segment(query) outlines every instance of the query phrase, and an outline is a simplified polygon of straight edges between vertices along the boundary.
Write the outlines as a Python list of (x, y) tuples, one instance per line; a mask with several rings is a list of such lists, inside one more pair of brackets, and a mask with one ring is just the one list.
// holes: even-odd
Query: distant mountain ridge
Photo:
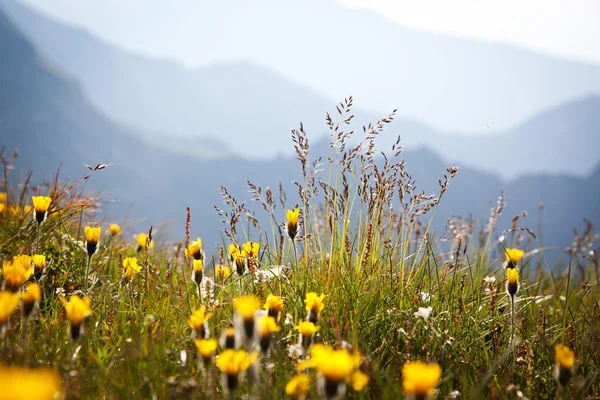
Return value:
[[(501, 132), (542, 111), (600, 91), (600, 66), (557, 58), (510, 45), (476, 41), (406, 28), (370, 10), (348, 8), (333, 0), (307, 0), (300, 2), (225, 0), (217, 2), (184, 1), (181, 7), (172, 7), (169, 2), (137, 0), (110, 0), (85, 2), (85, 7), (79, 0), (56, 0), (53, 7), (77, 23), (76, 15), (95, 13), (106, 18), (87, 17), (85, 24), (115, 44), (132, 50), (180, 61), (193, 66), (229, 63), (244, 60), (267, 67), (336, 101), (352, 93), (369, 111), (379, 114), (398, 107), (399, 117), (424, 121), (440, 131), (479, 132), (490, 128), (494, 132)], [(46, 10), (50, 8), (43, 0), (26, 0)], [(157, 24), (174, 29), (156, 29)]]
[[(265, 161), (254, 161), (233, 157), (213, 160), (194, 155), (183, 155), (167, 148), (149, 145), (141, 141), (137, 134), (112, 122), (94, 108), (76, 84), (51, 68), (38, 56), (33, 47), (0, 10), (0, 54), (11, 54), (3, 62), (0, 71), (0, 145), (10, 150), (18, 147), (21, 151), (14, 177), (33, 167), (35, 182), (51, 178), (51, 173), (62, 163), (61, 176), (76, 180), (88, 172), (83, 163), (107, 162), (113, 165), (93, 175), (88, 184), (89, 189), (102, 190), (106, 199), (115, 203), (102, 205), (103, 210), (120, 219), (133, 204), (130, 216), (133, 220), (144, 220), (134, 228), (141, 231), (164, 220), (170, 221), (171, 237), (182, 238), (186, 205), (192, 208), (192, 234), (202, 237), (209, 251), (221, 242), (220, 230), (222, 225), (212, 206), (223, 204), (218, 188), (222, 185), (261, 217), (261, 207), (250, 203), (246, 178), (263, 187), (276, 187), (281, 181), (288, 194), (288, 208), (297, 201), (296, 190), (291, 181), (300, 179), (299, 162), (291, 157)], [(535, 215), (540, 200), (544, 203), (543, 233), (536, 232), (558, 255), (571, 241), (571, 227), (580, 226), (584, 217), (600, 225), (600, 208), (597, 203), (598, 188), (600, 183), (600, 167), (596, 168), (593, 174), (584, 178), (568, 176), (531, 176), (508, 183), (493, 174), (482, 172), (465, 167), (461, 169), (446, 193), (436, 214), (434, 225), (437, 234), (442, 234), (448, 218), (454, 215), (471, 216), (477, 221), (484, 223), (489, 213), (489, 206), (504, 189), (507, 204), (501, 226), (509, 227), (511, 217), (527, 209), (531, 215), (524, 223), (530, 226), (538, 224)], [(437, 192), (437, 178), (444, 172), (445, 166), (432, 151), (405, 151), (404, 156), (410, 173), (416, 178), (419, 186), (429, 192)], [(278, 218), (284, 220), (284, 211), (277, 207)]]

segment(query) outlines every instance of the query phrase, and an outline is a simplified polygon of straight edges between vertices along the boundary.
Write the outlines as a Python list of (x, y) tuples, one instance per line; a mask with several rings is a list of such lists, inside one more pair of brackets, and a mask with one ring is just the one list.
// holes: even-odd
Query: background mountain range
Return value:
[[(92, 176), (89, 187), (104, 191), (105, 198), (117, 201), (105, 206), (117, 219), (131, 209), (133, 219), (147, 218), (140, 230), (167, 218), (174, 232), (182, 232), (186, 206), (192, 206), (193, 218), (205, 242), (219, 243), (219, 219), (211, 205), (222, 203), (217, 189), (224, 184), (240, 201), (248, 200), (246, 178), (263, 187), (284, 184), (293, 205), (295, 191), (290, 181), (299, 178), (299, 167), (293, 157), (289, 130), (303, 120), (317, 139), (325, 130), (324, 111), (335, 110), (335, 103), (315, 90), (291, 80), (269, 68), (250, 62), (230, 62), (197, 69), (187, 68), (173, 62), (138, 56), (100, 41), (84, 31), (59, 24), (12, 1), (0, 0), (0, 54), (9, 55), (0, 61), (0, 145), (21, 150), (16, 173), (33, 168), (36, 181), (47, 179), (62, 161), (62, 176), (77, 179), (86, 174), (84, 163), (108, 162), (112, 166)], [(581, 226), (582, 217), (600, 224), (598, 201), (600, 174), (598, 148), (600, 121), (600, 98), (594, 96), (594, 74), (598, 67), (547, 59), (534, 54), (526, 57), (562, 66), (575, 75), (584, 70), (570, 86), (571, 94), (584, 97), (553, 107), (501, 134), (477, 136), (442, 133), (417, 121), (399, 119), (378, 142), (383, 149), (400, 133), (409, 150), (405, 152), (407, 167), (425, 190), (436, 191), (437, 179), (450, 161), (463, 165), (438, 210), (435, 222), (439, 234), (443, 231), (447, 219), (454, 215), (470, 215), (484, 224), (492, 204), (503, 190), (508, 201), (504, 219), (505, 226), (513, 216), (527, 209), (531, 216), (524, 222), (536, 231), (538, 203), (544, 202), (542, 241), (559, 251), (572, 240), (572, 227)], [(357, 109), (356, 126), (378, 119), (378, 113)], [(575, 83), (586, 76), (590, 78), (585, 91)], [(543, 71), (554, 70), (544, 65)]]

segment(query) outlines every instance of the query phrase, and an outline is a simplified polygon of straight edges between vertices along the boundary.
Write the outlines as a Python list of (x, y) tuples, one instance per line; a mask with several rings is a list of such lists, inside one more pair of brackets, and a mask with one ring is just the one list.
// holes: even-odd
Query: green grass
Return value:
[[(362, 369), (370, 376), (370, 383), (361, 393), (348, 392), (347, 397), (395, 399), (402, 396), (401, 368), (410, 359), (439, 363), (443, 372), (436, 397), (447, 398), (456, 390), (460, 398), (517, 397), (518, 390), (528, 398), (581, 398), (600, 393), (600, 298), (597, 263), (581, 251), (574, 251), (567, 263), (554, 271), (532, 264), (530, 253), (542, 246), (520, 227), (496, 226), (498, 216), (492, 215), (488, 226), (477, 232), (464, 224), (438, 237), (429, 224), (444, 191), (451, 190), (452, 169), (440, 183), (440, 192), (430, 197), (414, 191), (397, 146), (384, 163), (377, 160), (369, 142), (394, 115), (366, 129), (367, 139), (355, 150), (347, 144), (345, 128), (350, 104), (344, 103), (339, 123), (330, 122), (333, 148), (323, 174), (308, 160), (309, 149), (303, 130), (293, 132), (305, 180), (298, 183), (301, 214), (300, 232), (295, 243), (281, 237), (276, 224), (284, 222), (283, 212), (275, 212), (274, 200), (251, 186), (252, 193), (271, 222), (269, 232), (243, 225), (243, 205), (228, 196), (222, 215), (241, 217), (237, 223), (225, 226), (224, 245), (250, 240), (262, 243), (256, 269), (282, 264), (290, 266), (288, 277), (256, 283), (251, 273), (215, 282), (213, 298), (200, 299), (191, 275), (191, 261), (182, 256), (188, 236), (182, 231), (179, 244), (159, 240), (151, 250), (137, 254), (144, 268), (128, 285), (119, 260), (136, 254), (137, 243), (126, 235), (108, 239), (105, 223), (98, 253), (92, 257), (89, 295), (92, 299), (93, 315), (86, 321), (84, 337), (74, 342), (68, 338), (68, 323), (58, 299), (62, 290), (67, 295), (83, 291), (87, 256), (79, 244), (94, 201), (80, 183), (65, 186), (58, 179), (35, 191), (25, 182), (17, 187), (5, 183), (9, 203), (25, 207), (32, 193), (50, 195), (53, 199), (49, 219), (41, 225), (39, 249), (37, 249), (37, 226), (30, 216), (16, 216), (5, 210), (0, 220), (0, 250), (5, 260), (17, 254), (44, 253), (50, 261), (42, 282), (43, 296), (34, 319), (24, 322), (15, 312), (0, 347), (3, 365), (50, 366), (60, 373), (66, 398), (224, 398), (217, 368), (203, 375), (198, 366), (198, 358), (187, 322), (192, 311), (204, 303), (213, 314), (209, 322), (212, 337), (218, 337), (233, 319), (232, 299), (243, 294), (255, 294), (263, 300), (271, 293), (285, 297), (284, 315), (289, 314), (292, 325), (280, 320), (281, 328), (271, 356), (258, 362), (260, 384), (242, 384), (238, 396), (249, 392), (258, 398), (283, 399), (285, 385), (295, 372), (295, 363), (285, 354), (288, 346), (299, 341), (293, 326), (307, 315), (302, 302), (308, 291), (327, 294), (316, 341), (337, 347), (346, 342), (363, 355)], [(512, 325), (510, 299), (505, 291), (504, 246), (522, 248), (527, 254), (518, 266), (521, 282)], [(561, 392), (553, 378), (554, 344), (565, 343), (576, 351), (576, 371), (570, 385)], [(415, 315), (421, 306), (433, 308), (427, 320)], [(197, 226), (191, 219), (190, 230), (196, 238)], [(313, 382), (310, 398), (318, 396)], [(485, 283), (485, 277), (496, 277), (495, 282)], [(209, 267), (204, 277), (213, 277)], [(576, 275), (575, 264), (582, 267)], [(505, 236), (503, 244), (496, 239)]]

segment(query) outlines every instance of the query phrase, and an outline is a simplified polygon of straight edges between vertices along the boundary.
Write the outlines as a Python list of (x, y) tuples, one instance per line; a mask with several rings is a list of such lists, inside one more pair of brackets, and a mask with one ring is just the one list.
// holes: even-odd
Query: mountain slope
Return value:
[[(33, 167), (35, 182), (50, 178), (52, 172), (62, 162), (61, 175), (76, 180), (88, 172), (82, 163), (92, 164), (102, 161), (113, 164), (92, 177), (87, 185), (91, 189), (104, 191), (106, 199), (118, 203), (102, 207), (118, 219), (133, 205), (131, 216), (134, 220), (148, 219), (134, 228), (145, 231), (151, 223), (156, 226), (162, 219), (171, 222), (171, 237), (182, 238), (186, 205), (192, 208), (192, 234), (202, 236), (209, 251), (221, 240), (219, 219), (211, 205), (223, 203), (218, 191), (222, 184), (241, 202), (246, 202), (264, 222), (259, 204), (250, 204), (246, 178), (258, 185), (276, 187), (281, 181), (288, 194), (288, 207), (297, 201), (296, 190), (291, 180), (301, 180), (298, 162), (290, 157), (266, 161), (253, 161), (235, 158), (213, 160), (194, 156), (183, 156), (168, 149), (150, 146), (140, 141), (134, 133), (115, 124), (94, 109), (77, 86), (49, 67), (38, 57), (33, 48), (0, 11), (0, 54), (10, 54), (0, 69), (0, 146), (22, 150), (14, 177)], [(463, 167), (447, 192), (436, 215), (435, 226), (438, 233), (443, 232), (447, 219), (454, 215), (470, 215), (485, 224), (491, 202), (504, 190), (508, 203), (501, 225), (508, 228), (512, 216), (524, 210), (534, 213), (540, 200), (546, 204), (543, 231), (544, 244), (560, 249), (570, 243), (571, 227), (579, 225), (584, 216), (598, 224), (600, 220), (597, 198), (600, 181), (600, 168), (587, 178), (533, 176), (506, 183), (495, 175)], [(437, 191), (436, 183), (445, 166), (432, 152), (420, 150), (405, 153), (406, 164), (421, 188), (431, 192)], [(283, 219), (285, 214), (277, 207), (278, 218)]]
[[(113, 43), (135, 51), (181, 61), (191, 66), (245, 60), (267, 66), (336, 100), (351, 94), (369, 109), (379, 113), (398, 108), (401, 116), (424, 121), (441, 130), (458, 131), (481, 131), (489, 125), (494, 132), (502, 131), (541, 111), (600, 90), (600, 67), (546, 56), (512, 46), (487, 43), (423, 32), (403, 27), (373, 12), (347, 8), (331, 0), (310, 0), (299, 2), (226, 0), (217, 2), (200, 2), (188, 0), (175, 7), (163, 1), (130, 0), (126, 4), (118, 0), (96, 1), (59, 0), (52, 3), (53, 15), (76, 22), (78, 16), (88, 16), (82, 24)], [(25, 0), (47, 10), (51, 8), (42, 0)], [(168, 26), (172, 29), (156, 29), (156, 26)]]

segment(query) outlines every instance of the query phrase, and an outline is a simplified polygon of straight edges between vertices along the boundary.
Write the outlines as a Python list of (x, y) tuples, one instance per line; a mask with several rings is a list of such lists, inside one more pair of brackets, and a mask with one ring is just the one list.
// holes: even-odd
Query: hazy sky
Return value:
[[(501, 1), (477, 0), (334, 0), (350, 7), (367, 7), (400, 24), (425, 30), (484, 40), (510, 43), (555, 55), (600, 64), (600, 0), (505, 0)], [(154, 49), (139, 47), (144, 38), (135, 38), (143, 32), (125, 31), (122, 23), (115, 22), (128, 14), (115, 15), (114, 10), (120, 8), (131, 12), (137, 8), (140, 13), (132, 13), (142, 18), (149, 13), (139, 7), (142, 2), (135, 0), (33, 0), (19, 0), (41, 10), (61, 20), (85, 27), (99, 36), (128, 48), (156, 55)], [(163, 0), (144, 0), (155, 3), (156, 7), (171, 7), (171, 14), (185, 13), (187, 7), (196, 7), (187, 0), (180, 0), (168, 3)], [(115, 20), (114, 31), (105, 25)], [(180, 29), (176, 22), (170, 29)], [(179, 60), (188, 64), (189, 60)], [(179, 5), (175, 11), (173, 5)]]
[(505, 0), (501, 1), (477, 0), (444, 0), (440, 1), (424, 0), (336, 0), (348, 6), (370, 8), (403, 25), (431, 31), (479, 39), (511, 43), (556, 55), (600, 63), (600, 0)]

